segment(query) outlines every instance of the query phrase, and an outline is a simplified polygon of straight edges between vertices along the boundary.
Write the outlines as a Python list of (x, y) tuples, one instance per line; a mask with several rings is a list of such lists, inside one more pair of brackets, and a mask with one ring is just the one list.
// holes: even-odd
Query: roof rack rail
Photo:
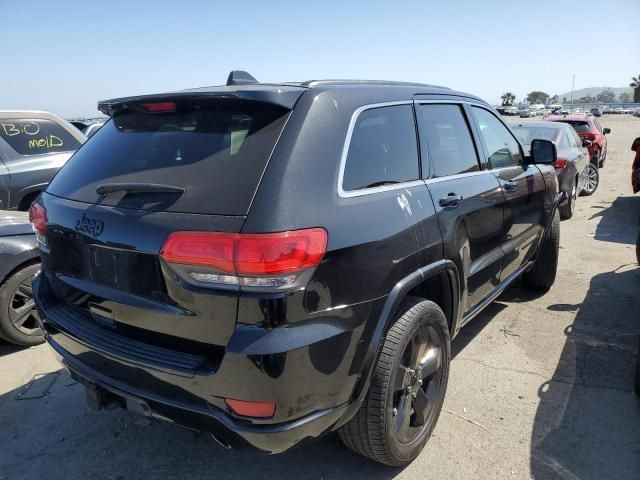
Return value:
[(227, 86), (236, 85), (255, 84), (259, 83), (255, 78), (246, 71), (238, 70), (234, 70), (229, 73), (226, 84)]

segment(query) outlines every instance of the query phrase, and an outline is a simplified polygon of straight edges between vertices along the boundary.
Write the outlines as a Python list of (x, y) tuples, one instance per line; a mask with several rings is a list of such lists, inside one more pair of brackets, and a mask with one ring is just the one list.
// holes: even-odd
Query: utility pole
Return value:
[(572, 107), (573, 105), (573, 96), (574, 92), (575, 78), (575, 74), (573, 74), (572, 85), (571, 93), (571, 97), (570, 101)]

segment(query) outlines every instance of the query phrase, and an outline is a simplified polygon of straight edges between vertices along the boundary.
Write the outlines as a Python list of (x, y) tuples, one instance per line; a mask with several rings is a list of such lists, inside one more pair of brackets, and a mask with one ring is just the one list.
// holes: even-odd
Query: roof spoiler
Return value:
[(255, 78), (246, 71), (239, 70), (231, 71), (227, 79), (226, 85), (229, 86), (236, 85), (255, 84), (259, 83)]

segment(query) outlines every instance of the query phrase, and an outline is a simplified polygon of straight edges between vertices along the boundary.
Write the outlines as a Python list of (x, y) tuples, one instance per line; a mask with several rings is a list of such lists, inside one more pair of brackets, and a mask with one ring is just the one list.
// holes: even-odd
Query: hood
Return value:
[(28, 212), (10, 211), (4, 211), (0, 210), (0, 237), (16, 235), (20, 235), (33, 234), (33, 231), (29, 222), (29, 217)]

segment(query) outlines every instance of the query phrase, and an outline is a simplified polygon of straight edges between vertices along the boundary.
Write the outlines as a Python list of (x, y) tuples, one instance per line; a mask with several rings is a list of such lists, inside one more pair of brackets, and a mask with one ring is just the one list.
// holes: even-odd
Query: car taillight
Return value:
[(207, 267), (213, 270), (201, 269), (188, 270), (188, 275), (193, 279), (201, 282), (254, 287), (286, 287), (295, 283), (299, 273), (317, 266), (325, 255), (327, 240), (327, 232), (320, 227), (301, 230), (261, 234), (248, 234), (205, 232), (174, 232), (167, 238), (160, 252), (161, 257), (169, 263), (190, 266)]
[(558, 157), (554, 163), (554, 165), (553, 163), (554, 168), (561, 169), (567, 168), (568, 164), (568, 160), (567, 160), (564, 158)]
[(47, 214), (45, 207), (35, 202), (31, 206), (29, 210), (29, 220), (35, 233), (37, 241), (46, 248), (47, 246), (47, 232), (46, 230)]

